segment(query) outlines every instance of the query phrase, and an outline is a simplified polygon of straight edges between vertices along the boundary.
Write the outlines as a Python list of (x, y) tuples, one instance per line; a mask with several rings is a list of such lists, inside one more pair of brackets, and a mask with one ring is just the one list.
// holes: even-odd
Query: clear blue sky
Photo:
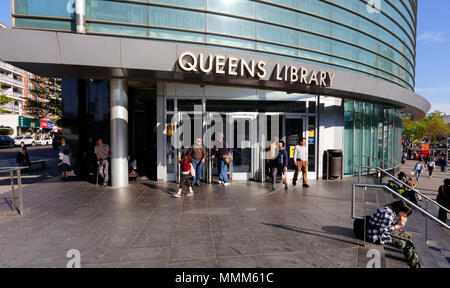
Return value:
[[(432, 110), (437, 109), (450, 115), (450, 0), (419, 0), (418, 31), (417, 43), (416, 84), (416, 92), (426, 97), (432, 104)], [(0, 9), (0, 21), (10, 25), (10, 1), (5, 0), (1, 0)]]

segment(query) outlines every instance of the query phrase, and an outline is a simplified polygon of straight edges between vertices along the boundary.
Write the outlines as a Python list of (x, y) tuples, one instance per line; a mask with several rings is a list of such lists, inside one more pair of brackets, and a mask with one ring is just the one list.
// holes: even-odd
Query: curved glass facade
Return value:
[[(250, 53), (296, 60), (316, 65), (339, 69), (385, 80), (413, 90), (414, 86), (416, 33), (416, 1), (404, 0), (382, 0), (380, 13), (368, 7), (368, 1), (362, 0), (186, 0), (137, 0), (133, 1), (105, 0), (86, 0), (88, 34), (121, 36), (160, 41), (168, 41), (193, 45), (216, 47), (223, 49), (236, 49)], [(75, 30), (73, 8), (70, 1), (54, 0), (14, 0), (14, 9), (13, 14), (15, 27), (71, 31)]]
[[(399, 110), (385, 107), (381, 105), (348, 100), (344, 102), (344, 174), (349, 175), (358, 174), (358, 167), (363, 166), (378, 166), (386, 169), (394, 167), (400, 163), (401, 157), (401, 133), (402, 135), (401, 122), (402, 117)], [(369, 155), (372, 160), (368, 160)]]

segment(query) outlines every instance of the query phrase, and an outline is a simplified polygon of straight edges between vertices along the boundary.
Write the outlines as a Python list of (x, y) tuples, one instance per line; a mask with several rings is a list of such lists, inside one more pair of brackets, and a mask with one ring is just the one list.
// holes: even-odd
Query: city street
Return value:
[[(57, 152), (53, 149), (51, 145), (46, 146), (27, 146), (29, 156), (31, 161), (38, 160), (47, 160), (45, 169), (42, 169), (38, 166), (31, 169), (27, 172), (23, 173), (22, 178), (22, 182), (25, 187), (30, 184), (35, 182), (44, 180), (54, 176), (57, 176), (59, 173), (56, 161), (57, 156)], [(16, 166), (16, 155), (21, 149), (19, 146), (14, 148), (0, 148), (0, 167), (11, 167)], [(10, 191), (10, 179), (9, 174), (0, 174), (0, 194)]]

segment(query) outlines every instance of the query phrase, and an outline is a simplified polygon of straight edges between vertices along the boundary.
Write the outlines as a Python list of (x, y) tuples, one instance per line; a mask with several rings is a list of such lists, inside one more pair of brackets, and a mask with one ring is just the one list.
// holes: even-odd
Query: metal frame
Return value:
[[(351, 215), (352, 219), (359, 219), (364, 220), (364, 231), (366, 231), (366, 216), (357, 216), (356, 213), (356, 188), (364, 188), (364, 194), (366, 190), (367, 192), (367, 188), (372, 188), (381, 189), (385, 192), (386, 190), (396, 197), (397, 197), (404, 201), (411, 207), (417, 210), (423, 214), (426, 218), (425, 227), (425, 242), (429, 241), (428, 240), (428, 218), (429, 218), (443, 227), (450, 231), (450, 226), (440, 220), (428, 212), (393, 190), (388, 187), (384, 185), (368, 184), (353, 184), (352, 188), (351, 211)], [(366, 208), (365, 193), (363, 196), (363, 202), (364, 212), (366, 215)], [(363, 246), (366, 246), (366, 232), (364, 232)]]
[[(0, 173), (9, 172), (11, 184), (12, 201), (11, 201), (13, 212), (17, 213), (18, 215), (23, 216), (24, 214), (23, 196), (22, 185), (21, 174), (21, 170), (26, 169), (29, 167), (25, 167), (21, 166), (22, 167), (4, 167), (0, 168)], [(18, 194), (19, 200), (19, 211), (17, 211), (17, 209), (15, 199), (15, 186), (14, 171), (16, 171), (17, 182), (19, 195)]]
[(359, 166), (358, 180), (358, 184), (361, 184), (362, 169), (368, 169), (367, 171), (367, 175), (369, 175), (371, 169), (374, 169), (385, 174), (390, 177), (402, 184), (421, 196), (426, 199), (426, 206), (428, 205), (428, 201), (435, 205), (439, 208), (443, 209), (448, 213), (450, 213), (450, 210), (436, 202), (436, 201), (430, 198), (429, 197), (418, 190), (412, 187), (406, 183), (400, 180), (385, 170), (375, 166), (361, 166), (360, 168)]

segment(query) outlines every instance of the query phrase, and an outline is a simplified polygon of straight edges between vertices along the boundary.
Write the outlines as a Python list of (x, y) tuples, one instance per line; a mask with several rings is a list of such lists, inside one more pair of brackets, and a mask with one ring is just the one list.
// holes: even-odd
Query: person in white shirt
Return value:
[(297, 168), (294, 175), (293, 181), (293, 185), (295, 186), (298, 178), (299, 173), (302, 172), (303, 187), (310, 187), (307, 183), (308, 158), (308, 153), (305, 139), (303, 138), (302, 137), (298, 145), (296, 145), (294, 152), (294, 163)]

